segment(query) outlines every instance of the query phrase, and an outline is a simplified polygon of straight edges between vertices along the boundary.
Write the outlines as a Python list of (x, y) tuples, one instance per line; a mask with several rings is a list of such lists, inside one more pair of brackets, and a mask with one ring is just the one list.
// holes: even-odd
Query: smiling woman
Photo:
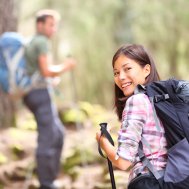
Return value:
[(154, 81), (159, 81), (159, 76), (155, 66), (154, 62), (143, 46), (139, 45), (125, 45), (120, 47), (113, 57), (112, 63), (114, 75), (115, 87), (115, 106), (119, 120), (121, 121), (121, 126), (118, 135), (118, 148), (112, 146), (110, 142), (103, 136), (100, 137), (100, 133), (97, 133), (96, 138), (109, 159), (115, 166), (123, 170), (127, 170), (131, 166), (128, 189), (159, 189), (160, 185), (153, 175), (149, 171), (145, 165), (141, 162), (138, 154), (139, 145), (143, 145), (143, 152), (148, 159), (154, 166), (156, 170), (161, 171), (165, 168), (167, 161), (167, 143), (165, 137), (165, 132), (161, 123), (160, 128), (157, 130), (155, 117), (154, 117), (152, 105), (148, 97), (144, 94), (135, 94), (136, 85), (146, 85)]
[[(116, 109), (119, 119), (120, 120), (122, 116), (122, 112), (125, 105), (125, 101), (123, 102), (119, 100), (126, 97), (129, 97), (134, 91), (131, 90), (131, 93), (127, 95), (127, 92), (125, 95), (123, 90), (119, 86), (117, 82), (120, 80), (117, 74), (119, 75), (120, 74), (119, 67), (123, 66), (122, 72), (125, 73), (121, 75), (129, 76), (132, 82), (133, 87), (136, 87), (137, 84), (141, 84), (143, 85), (156, 81), (160, 80), (159, 74), (158, 73), (154, 62), (152, 58), (145, 48), (143, 46), (139, 45), (125, 45), (121, 47), (120, 47), (113, 57), (112, 64), (114, 72), (115, 84), (115, 105)], [(124, 80), (124, 83), (127, 78), (126, 82), (130, 80), (126, 77)], [(142, 73), (139, 72), (142, 71)], [(143, 76), (141, 75), (144, 74)]]

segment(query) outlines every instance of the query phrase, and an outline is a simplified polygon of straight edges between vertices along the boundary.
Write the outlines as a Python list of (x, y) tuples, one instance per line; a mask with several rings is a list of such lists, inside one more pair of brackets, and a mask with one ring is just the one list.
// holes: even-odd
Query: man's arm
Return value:
[(71, 58), (67, 58), (63, 64), (57, 65), (49, 65), (48, 62), (48, 56), (44, 54), (43, 54), (39, 56), (38, 60), (41, 73), (44, 77), (55, 77), (60, 75), (66, 71), (70, 70), (74, 68), (76, 63), (75, 59)]

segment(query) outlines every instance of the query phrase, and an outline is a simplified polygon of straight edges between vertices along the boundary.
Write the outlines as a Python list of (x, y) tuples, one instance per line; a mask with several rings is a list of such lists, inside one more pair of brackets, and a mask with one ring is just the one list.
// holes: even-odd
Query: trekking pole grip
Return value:
[(102, 135), (106, 137), (110, 143), (114, 146), (114, 142), (111, 136), (107, 130), (107, 123), (103, 122), (105, 123), (101, 123), (99, 124), (101, 128), (101, 137)]

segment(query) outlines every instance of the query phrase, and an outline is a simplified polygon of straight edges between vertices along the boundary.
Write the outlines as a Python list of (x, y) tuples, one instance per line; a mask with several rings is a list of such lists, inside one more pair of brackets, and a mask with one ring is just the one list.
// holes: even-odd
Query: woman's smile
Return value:
[(124, 83), (121, 85), (122, 89), (125, 89), (133, 83), (131, 82), (126, 82), (128, 83)]

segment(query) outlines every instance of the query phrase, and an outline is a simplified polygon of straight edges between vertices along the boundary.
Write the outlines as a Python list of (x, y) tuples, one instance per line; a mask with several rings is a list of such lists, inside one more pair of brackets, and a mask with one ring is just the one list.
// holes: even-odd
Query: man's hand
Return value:
[(76, 65), (76, 60), (74, 58), (70, 57), (68, 58), (66, 58), (64, 62), (64, 65), (65, 71), (68, 70), (69, 70), (73, 69)]
[(61, 74), (74, 68), (76, 64), (76, 60), (75, 59), (70, 57), (71, 58), (66, 58), (64, 63), (55, 65), (56, 64), (48, 64), (47, 57), (46, 55), (43, 55), (39, 56), (39, 64), (40, 70), (43, 76), (46, 77), (53, 77), (60, 76)]
[(52, 80), (52, 85), (53, 87), (57, 87), (59, 84), (61, 80), (61, 78), (57, 76), (55, 77), (53, 77)]

